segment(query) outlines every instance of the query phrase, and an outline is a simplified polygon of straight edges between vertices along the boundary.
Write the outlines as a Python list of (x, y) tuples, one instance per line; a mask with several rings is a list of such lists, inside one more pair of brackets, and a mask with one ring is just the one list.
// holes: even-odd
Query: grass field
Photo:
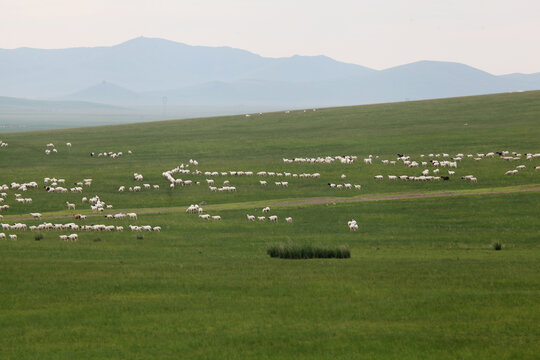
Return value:
[[(373, 175), (420, 175), (421, 170), (381, 164), (380, 159), (394, 159), (399, 152), (418, 158), (419, 154), (499, 151), (540, 152), (540, 92), (523, 93), (368, 106), (164, 122), (79, 129), (6, 134), (0, 138), (10, 146), (0, 149), (0, 184), (35, 180), (43, 186), (43, 177), (63, 177), (70, 183), (93, 177), (93, 184), (81, 194), (48, 194), (42, 189), (30, 190), (23, 195), (33, 199), (32, 204), (17, 204), (10, 189), (5, 203), (12, 207), (4, 215), (3, 223), (23, 222), (33, 226), (43, 221), (27, 219), (30, 212), (41, 212), (50, 222), (71, 222), (64, 202), (75, 202), (79, 213), (92, 214), (80, 197), (98, 195), (117, 211), (139, 208), (138, 224), (160, 225), (161, 233), (78, 232), (79, 242), (60, 242), (57, 231), (44, 232), (39, 242), (30, 231), (18, 232), (18, 241), (0, 240), (0, 359), (91, 359), (102, 358), (159, 359), (182, 358), (221, 359), (356, 359), (536, 359), (540, 350), (540, 191), (501, 193), (509, 190), (534, 189), (540, 186), (540, 159), (509, 163), (496, 158), (479, 161), (464, 159), (449, 182), (375, 181)], [(228, 180), (239, 189), (234, 193), (212, 193), (206, 185), (170, 189), (161, 173), (195, 158), (201, 171), (241, 170), (321, 173), (321, 179), (289, 179), (288, 189), (271, 185), (259, 186), (257, 177), (217, 177), (216, 181)], [(269, 245), (290, 242), (327, 246), (348, 246), (351, 259), (288, 260), (271, 258), (265, 253)], [(284, 164), (281, 158), (312, 157), (329, 155), (359, 155), (359, 162), (352, 164)], [(149, 184), (160, 184), (160, 190), (118, 193), (118, 185), (134, 186), (133, 172), (142, 173)], [(203, 202), (210, 213), (222, 216), (222, 221), (206, 222), (184, 211), (188, 204)], [(246, 221), (246, 214), (259, 215), (267, 203), (280, 220), (277, 224)], [(340, 174), (348, 175), (345, 181), (362, 185), (362, 191), (329, 189), (327, 182), (342, 182)], [(382, 197), (396, 193), (406, 198), (396, 200), (340, 202), (355, 197)], [(121, 151), (134, 153), (117, 159), (89, 157), (90, 152)], [(94, 216), (77, 223), (127, 225), (135, 221), (116, 221)], [(449, 193), (441, 197), (408, 199), (407, 194)], [(44, 155), (45, 143), (56, 143), (58, 154)], [(528, 167), (514, 176), (502, 175), (521, 163)], [(360, 230), (350, 233), (346, 221), (356, 218)], [(477, 185), (459, 179), (468, 173), (478, 176)], [(380, 158), (365, 166), (360, 159), (371, 154)], [(493, 251), (493, 242), (502, 242), (503, 251)], [(205, 176), (187, 175), (183, 178), (204, 181)], [(282, 220), (288, 215), (295, 219), (291, 225)]]

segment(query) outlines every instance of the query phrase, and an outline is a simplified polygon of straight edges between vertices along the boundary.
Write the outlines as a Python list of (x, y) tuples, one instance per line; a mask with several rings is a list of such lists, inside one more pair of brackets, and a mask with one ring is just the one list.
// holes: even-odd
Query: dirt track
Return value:
[[(266, 201), (275, 207), (284, 206), (311, 205), (350, 202), (384, 201), (393, 200), (444, 197), (459, 196), (475, 196), (516, 193), (529, 192), (540, 192), (540, 186), (535, 186), (530, 188), (514, 189), (496, 190), (488, 192), (450, 192), (428, 193), (382, 194), (376, 194), (350, 198), (326, 197), (321, 197), (301, 198), (280, 202), (278, 200)], [(146, 214), (183, 212), (184, 210), (177, 207), (172, 208), (148, 208), (126, 209), (120, 209), (115, 212), (137, 212), (137, 214)], [(72, 214), (43, 216), (41, 220), (52, 219), (73, 218)], [(34, 220), (29, 216), (20, 216), (22, 217), (11, 218), (8, 220), (13, 221)], [(213, 210), (221, 210), (219, 205), (230, 205), (228, 204), (208, 205)], [(252, 202), (247, 202), (245, 208), (252, 208), (262, 205), (256, 205)], [(85, 214), (89, 217), (103, 217), (105, 214)], [(234, 209), (242, 209), (240, 202), (239, 206)]]
[(519, 189), (511, 190), (497, 191), (482, 193), (477, 193), (473, 192), (467, 193), (443, 192), (437, 193), (409, 194), (400, 194), (380, 195), (366, 196), (351, 198), (312, 198), (298, 199), (298, 201), (293, 201), (273, 204), (276, 206), (307, 205), (343, 202), (353, 202), (378, 201), (408, 199), (439, 197), (484, 195), (503, 194), (525, 192), (536, 192), (540, 191), (540, 187), (534, 187), (532, 188)]

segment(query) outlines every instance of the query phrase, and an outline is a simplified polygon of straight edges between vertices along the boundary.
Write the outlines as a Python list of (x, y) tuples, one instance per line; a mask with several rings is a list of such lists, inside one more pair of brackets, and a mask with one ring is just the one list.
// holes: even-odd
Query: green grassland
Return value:
[[(80, 197), (98, 195), (117, 210), (140, 209), (138, 221), (112, 221), (99, 216), (76, 222), (83, 224), (149, 224), (163, 227), (160, 233), (106, 233), (79, 232), (79, 242), (64, 243), (58, 240), (58, 231), (45, 232), (39, 242), (30, 231), (18, 232), (18, 241), (0, 240), (0, 359), (90, 359), (103, 358), (156, 359), (243, 359), (248, 358), (271, 359), (536, 359), (540, 350), (540, 192), (498, 193), (537, 187), (540, 182), (539, 159), (509, 163), (499, 159), (463, 160), (451, 181), (431, 182), (374, 181), (374, 174), (419, 175), (421, 170), (381, 164), (379, 159), (395, 159), (396, 154), (469, 153), (496, 151), (540, 152), (540, 92), (520, 93), (393, 104), (276, 113), (39, 132), (6, 134), (1, 137), (10, 147), (0, 149), (0, 184), (35, 180), (42, 185), (43, 177), (63, 177), (69, 184), (91, 176), (95, 182), (81, 194), (48, 194), (42, 189), (29, 190), (23, 196), (33, 198), (33, 204), (17, 204), (10, 189), (6, 202), (10, 207), (2, 222), (22, 221), (33, 226), (41, 221), (25, 220), (30, 212), (42, 212), (52, 222), (68, 223), (65, 201), (76, 202), (78, 212), (91, 214)], [(161, 173), (191, 159), (197, 159), (200, 171), (254, 170), (321, 173), (321, 179), (266, 178), (270, 181), (289, 180), (289, 188), (261, 187), (257, 177), (217, 177), (217, 182), (227, 179), (239, 190), (235, 193), (211, 193), (206, 185), (169, 189)], [(271, 258), (265, 253), (269, 245), (290, 242), (329, 246), (348, 245), (351, 259), (286, 260)], [(353, 164), (284, 164), (281, 158), (358, 154), (360, 162)], [(445, 197), (375, 201), (339, 202), (339, 198), (449, 192)], [(117, 193), (118, 185), (134, 186), (133, 172), (143, 173), (146, 183), (161, 185), (161, 190)], [(205, 200), (210, 213), (224, 220), (207, 222), (183, 211), (187, 205)], [(246, 213), (258, 215), (267, 203), (280, 220), (277, 224), (246, 221)], [(329, 189), (326, 182), (342, 183), (343, 172), (348, 182), (362, 185), (362, 191)], [(134, 153), (117, 159), (89, 157), (89, 152), (121, 151)], [(45, 143), (56, 143), (58, 154), (44, 155)], [(502, 175), (521, 163), (528, 167), (514, 176)], [(303, 198), (328, 198), (325, 204), (301, 203)], [(346, 221), (357, 219), (359, 232), (349, 232)], [(370, 154), (381, 157), (370, 166), (360, 160)], [(460, 175), (477, 175), (477, 185), (461, 180)], [(492, 242), (503, 242), (503, 251), (493, 251)], [(205, 176), (175, 176), (204, 182)], [(287, 215), (295, 219), (291, 225), (283, 220)]]

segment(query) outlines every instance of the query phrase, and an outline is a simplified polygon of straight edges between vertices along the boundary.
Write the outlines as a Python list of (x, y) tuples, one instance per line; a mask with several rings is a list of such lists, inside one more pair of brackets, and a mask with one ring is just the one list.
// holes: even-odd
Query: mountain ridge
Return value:
[(225, 46), (198, 46), (157, 38), (138, 37), (112, 46), (83, 47), (60, 49), (36, 49), (30, 48), (0, 49), (0, 95), (14, 97), (88, 101), (114, 105), (147, 106), (163, 107), (164, 97), (169, 104), (183, 105), (250, 104), (256, 105), (289, 106), (296, 102), (311, 106), (333, 106), (461, 96), (540, 89), (540, 73), (495, 75), (461, 63), (423, 60), (379, 70), (359, 65), (341, 62), (324, 55), (308, 56), (295, 55), (277, 58), (264, 57), (248, 51)]

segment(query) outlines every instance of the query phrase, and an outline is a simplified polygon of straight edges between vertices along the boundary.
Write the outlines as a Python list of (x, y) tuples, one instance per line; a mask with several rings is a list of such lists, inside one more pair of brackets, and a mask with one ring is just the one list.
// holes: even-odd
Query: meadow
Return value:
[[(0, 240), (0, 359), (192, 358), (211, 359), (328, 359), (374, 358), (391, 359), (535, 359), (540, 351), (540, 254), (540, 171), (534, 171), (540, 159), (507, 162), (495, 157), (476, 161), (464, 158), (450, 182), (375, 181), (374, 174), (419, 175), (421, 170), (381, 164), (380, 159), (395, 159), (396, 154), (471, 153), (495, 151), (540, 152), (540, 91), (416, 102), (258, 114), (89, 128), (4, 134), (0, 138), (10, 146), (0, 149), (0, 184), (35, 180), (43, 186), (43, 177), (63, 177), (70, 183), (93, 177), (93, 184), (81, 194), (48, 194), (41, 188), (26, 192), (33, 204), (17, 204), (10, 189), (6, 202), (11, 206), (1, 222), (35, 225), (43, 221), (29, 219), (28, 212), (41, 212), (48, 222), (69, 222), (65, 201), (75, 202), (79, 213), (93, 215), (88, 206), (81, 203), (81, 196), (97, 195), (115, 207), (109, 213), (131, 209), (139, 212), (138, 224), (160, 225), (163, 231), (150, 233), (114, 232), (109, 233), (79, 232), (79, 241), (66, 243), (58, 240), (58, 231), (43, 232), (43, 238), (36, 242), (34, 232), (18, 232), (18, 241)], [(275, 187), (271, 177), (267, 188), (258, 184), (259, 177), (216, 177), (216, 183), (227, 179), (239, 189), (234, 193), (212, 193), (204, 182), (205, 176), (183, 175), (202, 184), (171, 189), (161, 173), (196, 158), (201, 171), (249, 170), (322, 174), (320, 179), (290, 178), (288, 188)], [(352, 257), (346, 259), (287, 260), (268, 257), (267, 250), (271, 244), (291, 242), (327, 246), (348, 246)], [(359, 155), (355, 164), (285, 164), (281, 158), (328, 156)], [(118, 193), (118, 185), (134, 186), (133, 172), (142, 173), (149, 184), (160, 184), (160, 190)], [(185, 212), (187, 205), (204, 201), (209, 213), (222, 216), (222, 221), (205, 221)], [(245, 214), (261, 215), (261, 208), (269, 204), (280, 222), (248, 222)], [(340, 174), (347, 174), (346, 181), (363, 185), (360, 191), (330, 189), (327, 182), (342, 182)], [(135, 221), (106, 219), (96, 215), (77, 223), (127, 225)], [(124, 151), (119, 159), (89, 156), (90, 152)], [(362, 201), (366, 196), (403, 195), (398, 200)], [(503, 173), (522, 163), (528, 168), (511, 177)], [(442, 197), (406, 198), (410, 194), (446, 193)], [(59, 153), (44, 155), (45, 143), (55, 143)], [(346, 221), (356, 218), (360, 230), (350, 233)], [(459, 178), (471, 173), (478, 177), (476, 185)], [(373, 154), (373, 165), (364, 165), (361, 159)], [(503, 243), (502, 251), (492, 250), (494, 241)], [(292, 216), (294, 223), (284, 223), (285, 216)]]

